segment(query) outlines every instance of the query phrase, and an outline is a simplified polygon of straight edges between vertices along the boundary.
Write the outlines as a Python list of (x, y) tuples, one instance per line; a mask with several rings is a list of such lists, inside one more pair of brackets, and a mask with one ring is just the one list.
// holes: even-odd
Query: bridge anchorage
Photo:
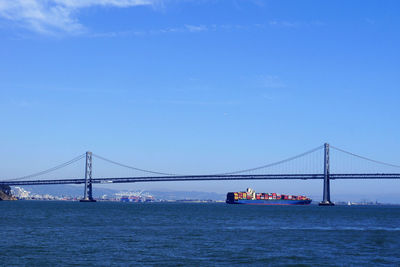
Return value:
[(86, 152), (86, 157), (85, 174), (84, 193), (84, 198), (79, 201), (81, 202), (96, 202), (92, 195), (93, 190), (92, 189), (92, 152), (88, 152), (90, 151)]

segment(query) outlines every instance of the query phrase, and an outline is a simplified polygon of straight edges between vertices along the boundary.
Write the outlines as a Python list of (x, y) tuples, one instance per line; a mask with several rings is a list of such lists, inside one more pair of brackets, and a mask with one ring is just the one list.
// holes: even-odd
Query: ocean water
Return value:
[(393, 266), (400, 265), (400, 206), (341, 206), (329, 207), (307, 206), (246, 206), (221, 204), (145, 203), (140, 204), (103, 202), (93, 203), (31, 201), (17, 201), (11, 202), (1, 201), (0, 206), (0, 266), (135, 266), (139, 265), (188, 266), (226, 266), (230, 265), (279, 266), (295, 265), (308, 266)]

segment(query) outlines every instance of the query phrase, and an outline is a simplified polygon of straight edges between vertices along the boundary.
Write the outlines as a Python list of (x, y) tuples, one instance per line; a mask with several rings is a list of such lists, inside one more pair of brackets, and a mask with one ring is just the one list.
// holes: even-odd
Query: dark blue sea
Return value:
[(153, 266), (227, 266), (231, 265), (278, 266), (296, 265), (309, 266), (387, 266), (400, 265), (400, 206), (338, 206), (332, 207), (304, 206), (247, 206), (219, 204), (151, 203), (140, 204), (103, 202), (93, 203), (28, 201), (1, 201), (0, 206), (0, 266), (134, 266), (138, 265)]

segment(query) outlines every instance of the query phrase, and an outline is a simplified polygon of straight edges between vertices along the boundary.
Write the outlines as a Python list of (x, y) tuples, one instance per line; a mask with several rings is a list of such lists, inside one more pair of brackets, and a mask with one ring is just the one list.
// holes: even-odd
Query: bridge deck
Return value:
[[(93, 178), (92, 183), (96, 184), (119, 183), (151, 182), (184, 181), (215, 181), (238, 180), (307, 180), (324, 179), (324, 174), (268, 174), (266, 175), (196, 175), (174, 176), (163, 176), (141, 177), (129, 177), (107, 178)], [(29, 185), (39, 185), (62, 184), (85, 184), (85, 178), (69, 178), (71, 179), (43, 180), (17, 181), (0, 181), (0, 184), (6, 184), (10, 186)], [(392, 173), (388, 174), (377, 173), (373, 174), (330, 174), (330, 180), (341, 179), (400, 179), (400, 173)]]

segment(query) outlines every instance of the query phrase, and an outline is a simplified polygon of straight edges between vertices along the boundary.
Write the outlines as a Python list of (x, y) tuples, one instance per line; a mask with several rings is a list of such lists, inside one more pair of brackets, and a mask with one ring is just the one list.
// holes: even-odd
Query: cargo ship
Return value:
[(249, 188), (244, 192), (228, 192), (226, 202), (228, 204), (237, 204), (260, 205), (309, 205), (312, 201), (311, 199), (305, 196), (286, 195), (282, 194), (272, 193), (256, 193), (253, 189)]

